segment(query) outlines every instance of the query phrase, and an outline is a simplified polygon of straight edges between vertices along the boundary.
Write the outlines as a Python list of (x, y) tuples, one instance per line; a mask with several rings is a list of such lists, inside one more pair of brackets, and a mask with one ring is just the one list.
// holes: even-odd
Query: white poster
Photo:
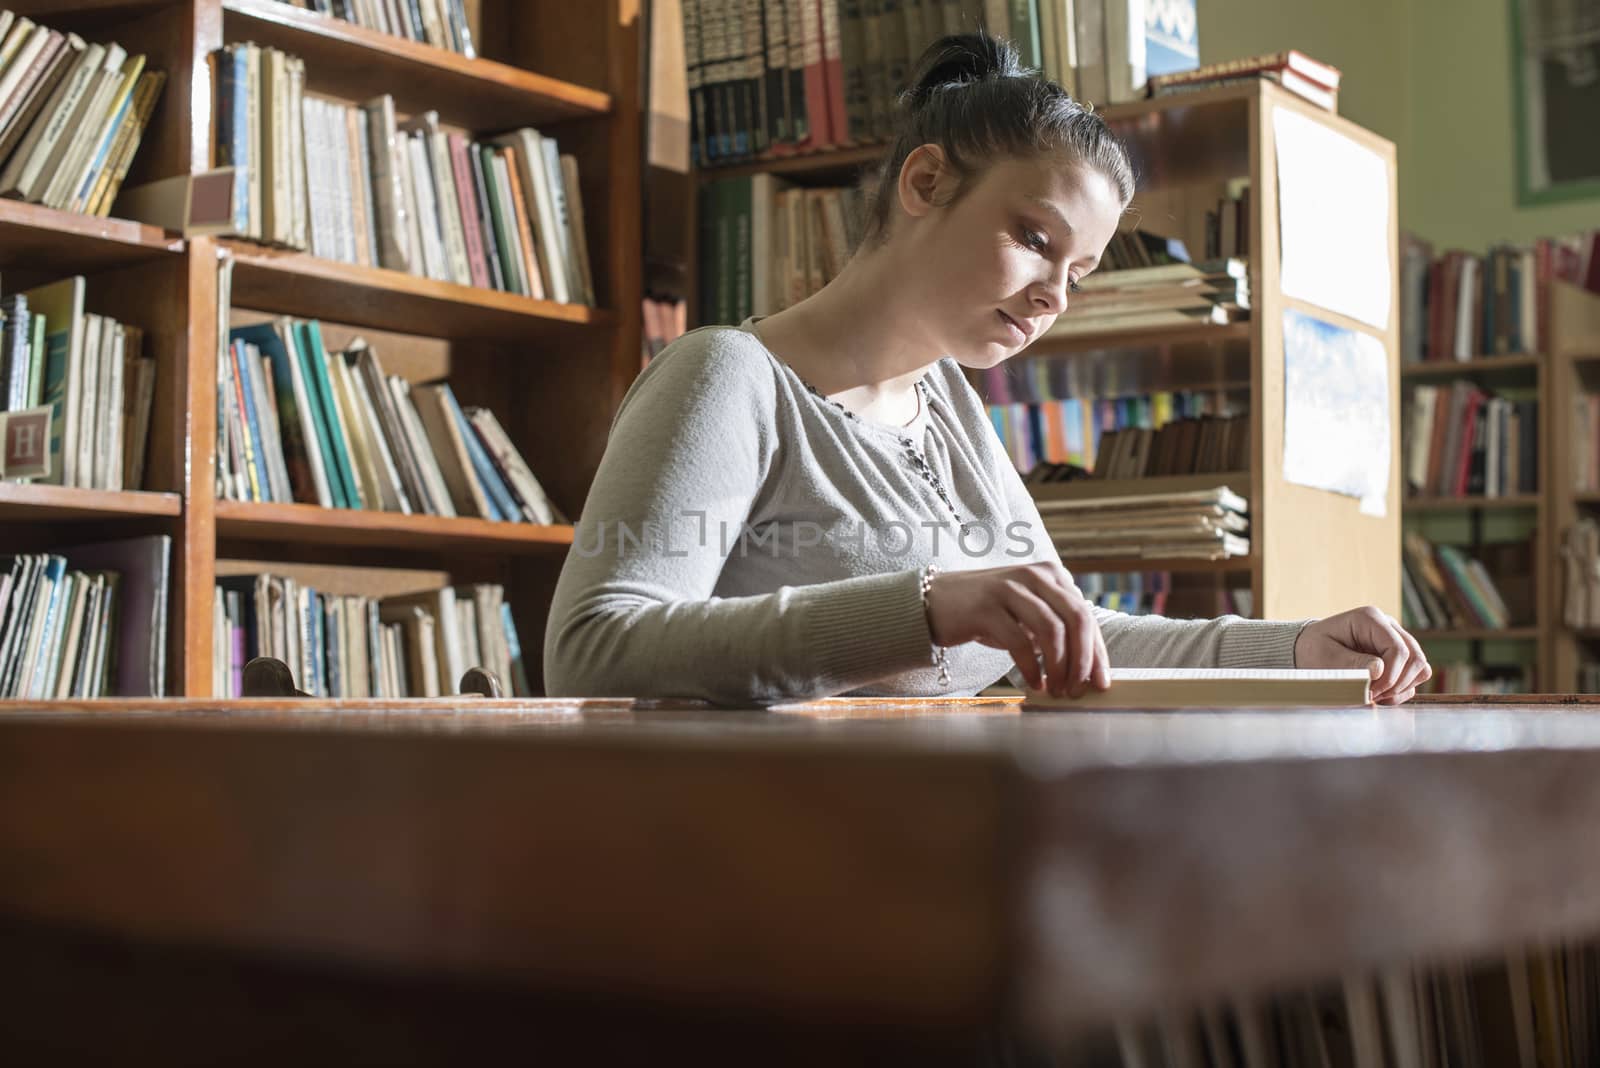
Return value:
[(1379, 154), (1297, 112), (1281, 107), (1273, 109), (1281, 238), (1281, 285), (1283, 293), (1365, 322), (1379, 330), (1388, 330), (1392, 296), (1390, 192), (1386, 164)]
[(1385, 515), (1391, 456), (1391, 434), (1387, 355), (1382, 342), (1370, 334), (1341, 327), (1287, 308), (1283, 320), (1285, 354), (1284, 478), (1290, 482), (1358, 497), (1364, 514)]

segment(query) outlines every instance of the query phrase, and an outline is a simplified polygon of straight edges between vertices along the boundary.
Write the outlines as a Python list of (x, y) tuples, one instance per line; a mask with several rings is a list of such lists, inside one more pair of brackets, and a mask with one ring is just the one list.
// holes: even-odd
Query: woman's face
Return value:
[(1102, 253), (1116, 231), (1123, 207), (1111, 182), (1092, 168), (1046, 158), (999, 161), (988, 168), (955, 203), (911, 211), (923, 215), (911, 229), (913, 262), (923, 275), (930, 340), (965, 366), (980, 369), (994, 366), (1017, 354), (1050, 327), (1070, 302), (1070, 287), (1098, 266)]

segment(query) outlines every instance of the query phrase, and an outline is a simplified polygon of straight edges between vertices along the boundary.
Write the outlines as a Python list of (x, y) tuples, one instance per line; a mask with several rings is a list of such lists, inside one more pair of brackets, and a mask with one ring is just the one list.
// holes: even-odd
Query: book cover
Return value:
[(357, 481), (350, 455), (347, 431), (341, 419), (328, 375), (326, 350), (323, 346), (319, 323), (314, 320), (293, 323), (303, 363), (308, 372), (305, 379), (312, 385), (313, 402), (319, 406), (322, 424), (326, 427), (329, 468), (340, 484), (343, 503), (334, 506), (359, 509), (366, 506)]
[(1192, 709), (1311, 708), (1352, 708), (1370, 705), (1370, 674), (1362, 670), (1112, 668), (1110, 689), (1102, 691), (1090, 689), (1080, 698), (1056, 697), (1044, 691), (1026, 687), (1022, 710)]
[(287, 320), (276, 324), (260, 324), (232, 329), (229, 334), (232, 343), (253, 345), (270, 362), (279, 412), (279, 428), (283, 444), (284, 460), (293, 500), (333, 507), (324, 474), (313, 470), (313, 465), (320, 469), (322, 445), (312, 410), (308, 402), (298, 358), (290, 354), (285, 345), (283, 333), (291, 328)]

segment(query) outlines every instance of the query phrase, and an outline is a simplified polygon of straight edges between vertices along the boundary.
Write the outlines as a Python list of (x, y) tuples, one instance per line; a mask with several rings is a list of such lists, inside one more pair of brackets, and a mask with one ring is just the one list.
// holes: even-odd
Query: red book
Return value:
[(805, 103), (809, 124), (808, 137), (798, 146), (801, 151), (816, 151), (834, 144), (830, 123), (822, 35), (821, 0), (795, 0), (802, 5)]
[(472, 169), (468, 160), (466, 139), (463, 135), (452, 133), (447, 137), (456, 187), (460, 195), (459, 211), (465, 236), (470, 274), (474, 286), (492, 289), (480, 226), (480, 216)]
[[(839, 0), (819, 0), (822, 26), (823, 61), (828, 107), (828, 119), (831, 142), (837, 144), (849, 141), (849, 124), (846, 110), (840, 29)], [(884, 25), (892, 23), (892, 17)], [(879, 32), (890, 32), (886, 29)]]
[(1216, 81), (1272, 71), (1290, 71), (1328, 90), (1338, 90), (1342, 74), (1339, 69), (1314, 59), (1296, 50), (1284, 51), (1206, 65), (1178, 73), (1157, 76), (1148, 80), (1152, 94), (1168, 86)]
[(1463, 418), (1463, 423), (1458, 454), (1454, 459), (1456, 465), (1453, 492), (1454, 496), (1465, 496), (1468, 491), (1472, 454), (1476, 437), (1477, 415), (1485, 400), (1485, 395), (1475, 389), (1468, 397)]

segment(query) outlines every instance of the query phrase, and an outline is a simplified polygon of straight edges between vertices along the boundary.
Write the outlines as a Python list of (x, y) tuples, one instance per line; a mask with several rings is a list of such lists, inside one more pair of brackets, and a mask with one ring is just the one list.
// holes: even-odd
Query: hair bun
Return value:
[(944, 36), (929, 46), (920, 58), (907, 95), (912, 104), (922, 101), (935, 92), (993, 78), (1019, 75), (1022, 71), (1016, 49), (1007, 41), (980, 30), (975, 32)]

